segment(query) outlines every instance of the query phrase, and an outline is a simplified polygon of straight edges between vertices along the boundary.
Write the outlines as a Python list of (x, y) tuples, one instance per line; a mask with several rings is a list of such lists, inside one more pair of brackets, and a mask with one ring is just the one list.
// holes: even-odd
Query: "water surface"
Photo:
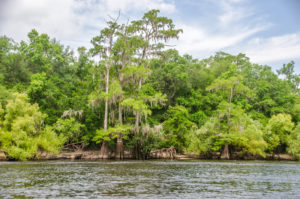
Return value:
[(0, 162), (0, 198), (187, 198), (296, 198), (300, 198), (300, 163), (296, 162), (275, 162), (253, 161), (111, 161), (83, 162), (77, 161), (73, 162), (69, 161), (48, 161), (46, 162)]

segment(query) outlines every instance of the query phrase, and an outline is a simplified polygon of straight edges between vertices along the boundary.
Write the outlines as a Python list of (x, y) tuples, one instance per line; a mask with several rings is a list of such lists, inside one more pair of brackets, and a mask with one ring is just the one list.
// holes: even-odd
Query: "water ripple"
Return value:
[(0, 162), (0, 198), (284, 198), (300, 198), (300, 164), (297, 162), (275, 162), (253, 161), (100, 161), (92, 161), (88, 162), (78, 161), (49, 161), (47, 162)]

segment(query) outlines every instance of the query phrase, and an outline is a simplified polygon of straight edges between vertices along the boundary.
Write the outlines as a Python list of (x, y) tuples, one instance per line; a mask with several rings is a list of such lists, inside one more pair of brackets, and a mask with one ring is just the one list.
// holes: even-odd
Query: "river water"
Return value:
[(275, 162), (253, 161), (99, 161), (95, 162), (79, 161), (48, 161), (46, 162), (0, 162), (0, 198), (173, 198), (183, 198), (187, 199), (194, 198), (300, 198), (300, 162)]

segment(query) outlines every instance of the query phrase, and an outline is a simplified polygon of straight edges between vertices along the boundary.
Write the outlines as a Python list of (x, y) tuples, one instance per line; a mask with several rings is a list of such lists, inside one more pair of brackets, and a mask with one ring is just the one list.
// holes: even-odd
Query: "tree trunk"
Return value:
[[(124, 159), (124, 150), (123, 146), (122, 133), (119, 133), (117, 138), (116, 151), (115, 158), (118, 159)], [(119, 102), (119, 121), (121, 125), (122, 123), (122, 111), (121, 102)]]
[(229, 147), (227, 143), (224, 147), (224, 148), (221, 155), (220, 159), (225, 160), (229, 160), (230, 158), (229, 151)]
[[(140, 115), (139, 111), (136, 111), (136, 117), (135, 126), (137, 133), (138, 131), (139, 123)], [(142, 79), (140, 77), (138, 85), (138, 90), (141, 90), (142, 83)]]
[[(231, 111), (231, 105), (233, 94), (233, 88), (231, 88), (231, 90), (229, 100), (229, 105), (230, 105), (228, 109), (227, 122), (227, 134), (229, 134), (230, 121)], [(225, 144), (223, 151), (222, 151), (220, 159), (224, 160), (228, 160), (230, 159), (229, 148), (228, 144)]]
[(229, 104), (231, 104), (233, 96), (233, 88), (230, 89), (231, 93), (230, 91), (229, 101)]
[[(136, 119), (135, 123), (136, 131), (137, 129), (138, 130), (139, 122), (139, 111), (136, 111)], [(137, 132), (138, 132), (138, 131), (137, 131)]]
[(137, 143), (135, 149), (135, 156), (138, 161), (140, 158), (140, 150), (139, 143)]
[(108, 159), (109, 158), (109, 154), (108, 143), (107, 141), (103, 141), (100, 151), (100, 159)]
[[(115, 158), (118, 159), (124, 159), (124, 150), (123, 141), (122, 137), (123, 137), (122, 133), (119, 133), (117, 139), (116, 149), (116, 153)], [(119, 101), (118, 119), (121, 126), (123, 122), (123, 119), (122, 114), (123, 114), (122, 110), (121, 101)], [(126, 64), (126, 57), (124, 52), (122, 55), (122, 63), (121, 70), (123, 70), (125, 68)], [(121, 90), (123, 90), (123, 75), (121, 71), (119, 74), (119, 77)]]
[[(100, 158), (105, 159), (107, 159), (109, 156), (108, 152), (109, 152), (108, 146), (108, 142), (106, 141), (105, 140), (102, 144), (100, 152)], [(105, 107), (104, 124), (104, 131), (107, 131), (108, 121), (108, 99), (106, 96), (105, 103)], [(106, 94), (108, 95), (109, 83), (109, 68), (107, 65), (106, 70), (106, 86), (105, 84), (106, 89), (104, 90), (106, 90)]]
[(123, 143), (122, 139), (122, 135), (123, 134), (119, 133), (117, 138), (116, 153), (115, 158), (117, 159), (121, 159), (121, 161), (124, 157)]
[[(108, 121), (107, 122), (108, 118), (108, 99), (106, 96), (105, 103), (105, 109), (104, 124), (104, 131), (108, 130), (107, 129), (107, 125)], [(106, 95), (108, 95), (109, 83), (109, 67), (106, 67), (106, 83), (105, 88), (106, 86), (105, 91), (106, 89)]]

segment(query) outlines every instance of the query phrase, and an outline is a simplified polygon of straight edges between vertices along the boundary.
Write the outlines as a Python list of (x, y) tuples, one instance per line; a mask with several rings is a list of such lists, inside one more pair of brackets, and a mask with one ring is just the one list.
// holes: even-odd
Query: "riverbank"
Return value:
[[(100, 153), (100, 150), (96, 151), (87, 151), (67, 152), (63, 152), (56, 154), (45, 152), (40, 152), (34, 160), (103, 160)], [(150, 153), (149, 159), (163, 159), (186, 160), (200, 159), (215, 160), (222, 160), (221, 154), (217, 152), (209, 155), (199, 155), (191, 153), (187, 154), (173, 154), (166, 150), (155, 150)], [(268, 154), (264, 157), (250, 155), (246, 155), (241, 153), (232, 153), (229, 160), (269, 160), (292, 161), (297, 160), (292, 156), (288, 154)], [(135, 159), (133, 153), (130, 151), (124, 151), (124, 159)], [(7, 161), (8, 159), (4, 153), (0, 151), (0, 161)], [(110, 153), (108, 159), (114, 159), (114, 153)]]

